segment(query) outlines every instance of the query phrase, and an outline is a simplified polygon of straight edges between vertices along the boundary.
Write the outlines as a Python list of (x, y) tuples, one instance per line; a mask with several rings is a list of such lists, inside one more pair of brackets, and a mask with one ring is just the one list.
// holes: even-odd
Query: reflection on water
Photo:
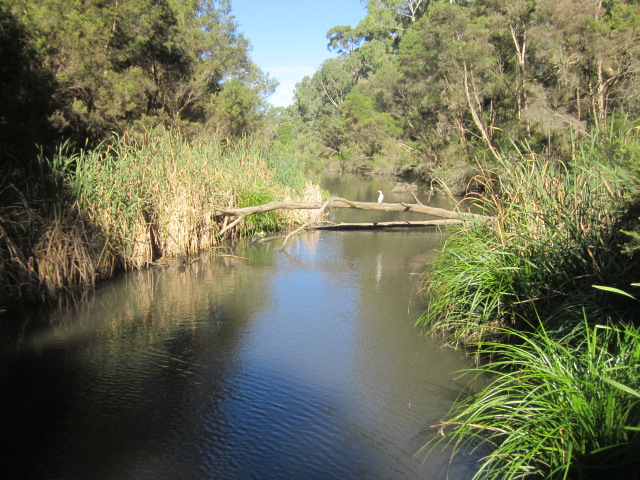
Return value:
[[(452, 373), (465, 364), (459, 353), (440, 349), (428, 339), (419, 336), (412, 326), (424, 307), (414, 289), (420, 272), (442, 240), (435, 230), (312, 232), (293, 238), (281, 252), (278, 243), (241, 243), (224, 252), (236, 257), (205, 254), (186, 266), (135, 272), (103, 285), (90, 299), (44, 314), (25, 315), (18, 321), (2, 318), (2, 396), (0, 402), (4, 448), (0, 457), (7, 478), (149, 478), (363, 478), (469, 478), (474, 459), (465, 457), (450, 465), (446, 454), (435, 455), (424, 462), (413, 454), (435, 433), (430, 427), (444, 415), (465, 384)], [(373, 199), (380, 188), (389, 202), (398, 201), (387, 184), (351, 179), (345, 183), (326, 181), (329, 190), (355, 200)], [(374, 221), (379, 212), (338, 211), (341, 221)]]

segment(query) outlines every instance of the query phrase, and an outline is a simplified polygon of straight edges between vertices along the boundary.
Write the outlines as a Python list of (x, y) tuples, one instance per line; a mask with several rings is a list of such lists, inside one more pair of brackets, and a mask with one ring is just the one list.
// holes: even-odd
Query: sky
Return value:
[(236, 18), (238, 29), (250, 42), (252, 46), (251, 57), (261, 70), (268, 73), (279, 81), (280, 85), (276, 91), (268, 100), (273, 106), (287, 106), (292, 103), (295, 86), (305, 76), (311, 76), (325, 59), (338, 56), (336, 52), (327, 50), (326, 32), (336, 25), (350, 25), (354, 28), (364, 17), (367, 11), (359, 0), (232, 0), (232, 13)]

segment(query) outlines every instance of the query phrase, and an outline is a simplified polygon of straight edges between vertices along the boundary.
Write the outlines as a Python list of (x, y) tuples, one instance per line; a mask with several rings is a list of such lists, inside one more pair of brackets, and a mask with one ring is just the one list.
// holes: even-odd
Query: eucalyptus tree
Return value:
[[(237, 32), (237, 25), (231, 11), (231, 0), (4, 0), (9, 2), (12, 13), (34, 29), (34, 45), (43, 58), (45, 67), (54, 74), (57, 84), (55, 96), (57, 110), (51, 118), (59, 131), (100, 140), (105, 133), (126, 128), (135, 123), (177, 125), (204, 125), (210, 122), (234, 122), (236, 117), (220, 114), (230, 110), (224, 104), (241, 98), (243, 121), (223, 126), (223, 130), (237, 134), (255, 126), (264, 106), (264, 98), (274, 87), (273, 81), (264, 76), (248, 58), (249, 41)], [(245, 121), (253, 115), (253, 121)]]
[[(547, 82), (554, 102), (561, 107), (563, 113), (570, 118), (605, 128), (612, 107), (623, 94), (618, 87), (626, 88), (637, 82), (637, 70), (640, 34), (639, 7), (636, 1), (566, 0), (538, 0), (536, 12), (538, 19), (536, 27), (532, 32), (532, 39), (535, 43), (537, 55), (548, 63), (552, 82)], [(571, 15), (566, 15), (566, 11), (572, 11)]]
[[(527, 102), (528, 60), (530, 53), (530, 30), (533, 25), (534, 13), (537, 1), (533, 0), (480, 0), (479, 5), (487, 7), (487, 15), (493, 14), (493, 27), (496, 38), (495, 43), (498, 49), (501, 42), (505, 47), (499, 54), (508, 71), (505, 80), (510, 89), (512, 83), (512, 94), (515, 99), (517, 116), (518, 120), (522, 119)], [(504, 33), (504, 39), (498, 38)]]
[(298, 109), (304, 121), (313, 122), (322, 115), (336, 114), (341, 103), (354, 85), (353, 76), (346, 63), (344, 58), (327, 59), (311, 77), (305, 77), (296, 87), (295, 97)]
[(354, 85), (354, 76), (346, 57), (327, 59), (311, 77), (306, 77), (296, 85), (295, 97), (296, 101), (295, 106), (300, 119), (316, 132), (326, 147), (335, 152), (339, 151), (340, 139), (342, 135), (341, 125), (338, 117), (341, 104)]
[(407, 109), (419, 104), (418, 114), (427, 124), (429, 129), (443, 133), (456, 131), (461, 146), (466, 149), (470, 141), (479, 141), (495, 158), (499, 155), (494, 139), (498, 118), (497, 103), (502, 99), (504, 86), (499, 82), (500, 65), (491, 42), (491, 31), (485, 17), (477, 15), (471, 6), (446, 3), (434, 3), (427, 14), (403, 35), (399, 53), (399, 69), (410, 85), (407, 91)]
[(433, 0), (363, 0), (367, 9), (368, 13), (358, 28), (365, 34), (368, 39), (379, 37), (387, 37), (394, 38), (401, 35), (408, 26), (418, 20), (424, 15)]
[(357, 29), (347, 25), (333, 26), (328, 32), (326, 36), (329, 41), (327, 48), (331, 50), (332, 49), (343, 55), (350, 55), (362, 44), (363, 39)]
[[(371, 96), (364, 94), (358, 86), (349, 93), (341, 105), (340, 112), (343, 134), (341, 140), (341, 155), (352, 162), (352, 169), (371, 171), (376, 156), (384, 151), (386, 157), (393, 150), (385, 146), (396, 144), (398, 139), (402, 134), (402, 128), (398, 125), (398, 121), (389, 113), (380, 110)], [(392, 158), (386, 158), (384, 163), (392, 163)], [(398, 157), (395, 153), (392, 157)]]
[(327, 32), (328, 48), (337, 52), (340, 57), (325, 61), (312, 77), (307, 77), (296, 86), (295, 107), (300, 121), (316, 132), (326, 147), (335, 153), (347, 151), (352, 144), (356, 150), (370, 153), (376, 149), (370, 133), (376, 122), (364, 118), (363, 113), (367, 112), (377, 118), (378, 107), (372, 98), (365, 98), (367, 89), (351, 94), (353, 87), (372, 77), (395, 53), (398, 37), (411, 16), (414, 22), (421, 13), (426, 1), (401, 2), (390, 0), (371, 0), (366, 3), (367, 15), (356, 27), (341, 25), (334, 27)]

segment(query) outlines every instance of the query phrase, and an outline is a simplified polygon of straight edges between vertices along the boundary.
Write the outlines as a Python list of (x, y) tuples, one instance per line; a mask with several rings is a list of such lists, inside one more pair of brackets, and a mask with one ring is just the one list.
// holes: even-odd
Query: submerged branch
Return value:
[(345, 223), (318, 225), (310, 227), (310, 229), (319, 230), (347, 230), (374, 229), (412, 227), (442, 226), (457, 225), (469, 223), (460, 219), (445, 219), (443, 220), (410, 221), (379, 222), (357, 223)]

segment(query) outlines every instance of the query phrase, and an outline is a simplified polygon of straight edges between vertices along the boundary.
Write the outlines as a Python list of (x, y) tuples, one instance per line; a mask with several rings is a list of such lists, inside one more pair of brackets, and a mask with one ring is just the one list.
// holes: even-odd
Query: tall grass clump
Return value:
[(479, 448), (486, 453), (474, 478), (640, 479), (640, 320), (638, 302), (632, 294), (620, 294), (640, 279), (640, 263), (626, 231), (638, 223), (638, 181), (630, 167), (638, 164), (639, 138), (626, 134), (601, 144), (594, 135), (591, 142), (575, 147), (571, 161), (554, 160), (535, 153), (525, 145), (502, 157), (495, 169), (484, 170), (477, 180), (485, 189), (475, 200), (492, 218), (490, 222), (459, 228), (448, 237), (439, 256), (428, 265), (423, 284), (429, 306), (417, 325), (432, 333), (442, 333), (448, 342), (473, 348), (477, 367), (470, 370), (489, 379), (489, 385), (476, 394), (458, 401), (439, 427), (442, 435), (424, 447), (423, 453), (447, 443), (457, 452)]
[[(143, 267), (163, 257), (194, 254), (217, 245), (222, 240), (218, 233), (228, 220), (217, 212), (222, 209), (252, 205), (277, 200), (316, 201), (321, 199), (320, 189), (305, 179), (301, 165), (286, 158), (277, 148), (258, 139), (246, 139), (232, 144), (201, 139), (189, 140), (177, 133), (160, 129), (141, 133), (114, 135), (96, 148), (69, 153), (64, 145), (50, 158), (40, 157), (43, 176), (36, 183), (51, 184), (52, 188), (40, 188), (37, 194), (11, 195), (13, 205), (5, 205), (0, 212), (1, 279), (2, 284), (0, 304), (12, 297), (53, 296), (57, 290), (78, 285), (91, 285), (117, 271)], [(251, 218), (242, 229), (238, 228), (229, 232), (232, 237), (258, 230), (274, 230), (303, 220), (309, 212), (274, 212)]]
[(601, 325), (591, 326), (585, 321), (560, 338), (541, 327), (529, 334), (511, 330), (507, 333), (518, 338), (514, 343), (485, 343), (480, 347), (490, 362), (470, 371), (492, 376), (493, 380), (478, 393), (459, 402), (439, 427), (441, 435), (423, 448), (423, 453), (445, 443), (455, 452), (479, 449), (487, 453), (473, 479), (522, 479), (526, 478), (627, 480), (640, 478), (640, 330), (627, 324), (618, 327)]
[[(222, 220), (216, 216), (215, 209), (253, 205), (270, 201), (303, 196), (307, 188), (313, 190), (309, 183), (303, 181), (301, 172), (290, 173), (294, 185), (276, 179), (285, 176), (269, 166), (270, 156), (278, 154), (256, 140), (249, 140), (232, 145), (202, 141), (191, 141), (167, 131), (155, 131), (144, 136), (133, 137), (129, 136), (117, 137), (101, 149), (81, 153), (70, 158), (75, 170), (65, 173), (70, 189), (76, 197), (88, 218), (105, 232), (110, 240), (110, 245), (122, 260), (124, 268), (141, 267), (161, 257), (170, 257), (180, 254), (192, 254), (216, 245), (219, 241), (217, 234)], [(292, 220), (277, 212), (252, 220), (246, 230), (261, 229), (272, 230)]]
[(582, 147), (573, 161), (552, 160), (534, 153), (525, 145), (504, 156), (495, 168), (485, 171), (476, 179), (485, 189), (475, 200), (492, 218), (491, 222), (459, 228), (448, 237), (440, 254), (426, 269), (423, 286), (428, 302), (428, 308), (417, 324), (432, 333), (445, 332), (453, 343), (475, 342), (482, 338), (502, 335), (500, 328), (506, 326), (527, 328), (528, 320), (540, 315), (570, 329), (580, 320), (583, 309), (600, 316), (609, 309), (626, 308), (625, 301), (605, 295), (591, 288), (594, 283), (623, 288), (637, 279), (638, 267), (619, 247), (626, 239), (620, 228), (629, 203), (632, 180), (623, 168), (605, 160), (592, 145)]
[(60, 288), (94, 284), (97, 278), (110, 274), (113, 268), (113, 260), (105, 246), (105, 237), (83, 217), (76, 204), (64, 191), (62, 179), (53, 172), (53, 166), (46, 164), (41, 155), (40, 160), (22, 171), (16, 170), (8, 172), (0, 181), (0, 305), (4, 306), (15, 302), (54, 299)]

